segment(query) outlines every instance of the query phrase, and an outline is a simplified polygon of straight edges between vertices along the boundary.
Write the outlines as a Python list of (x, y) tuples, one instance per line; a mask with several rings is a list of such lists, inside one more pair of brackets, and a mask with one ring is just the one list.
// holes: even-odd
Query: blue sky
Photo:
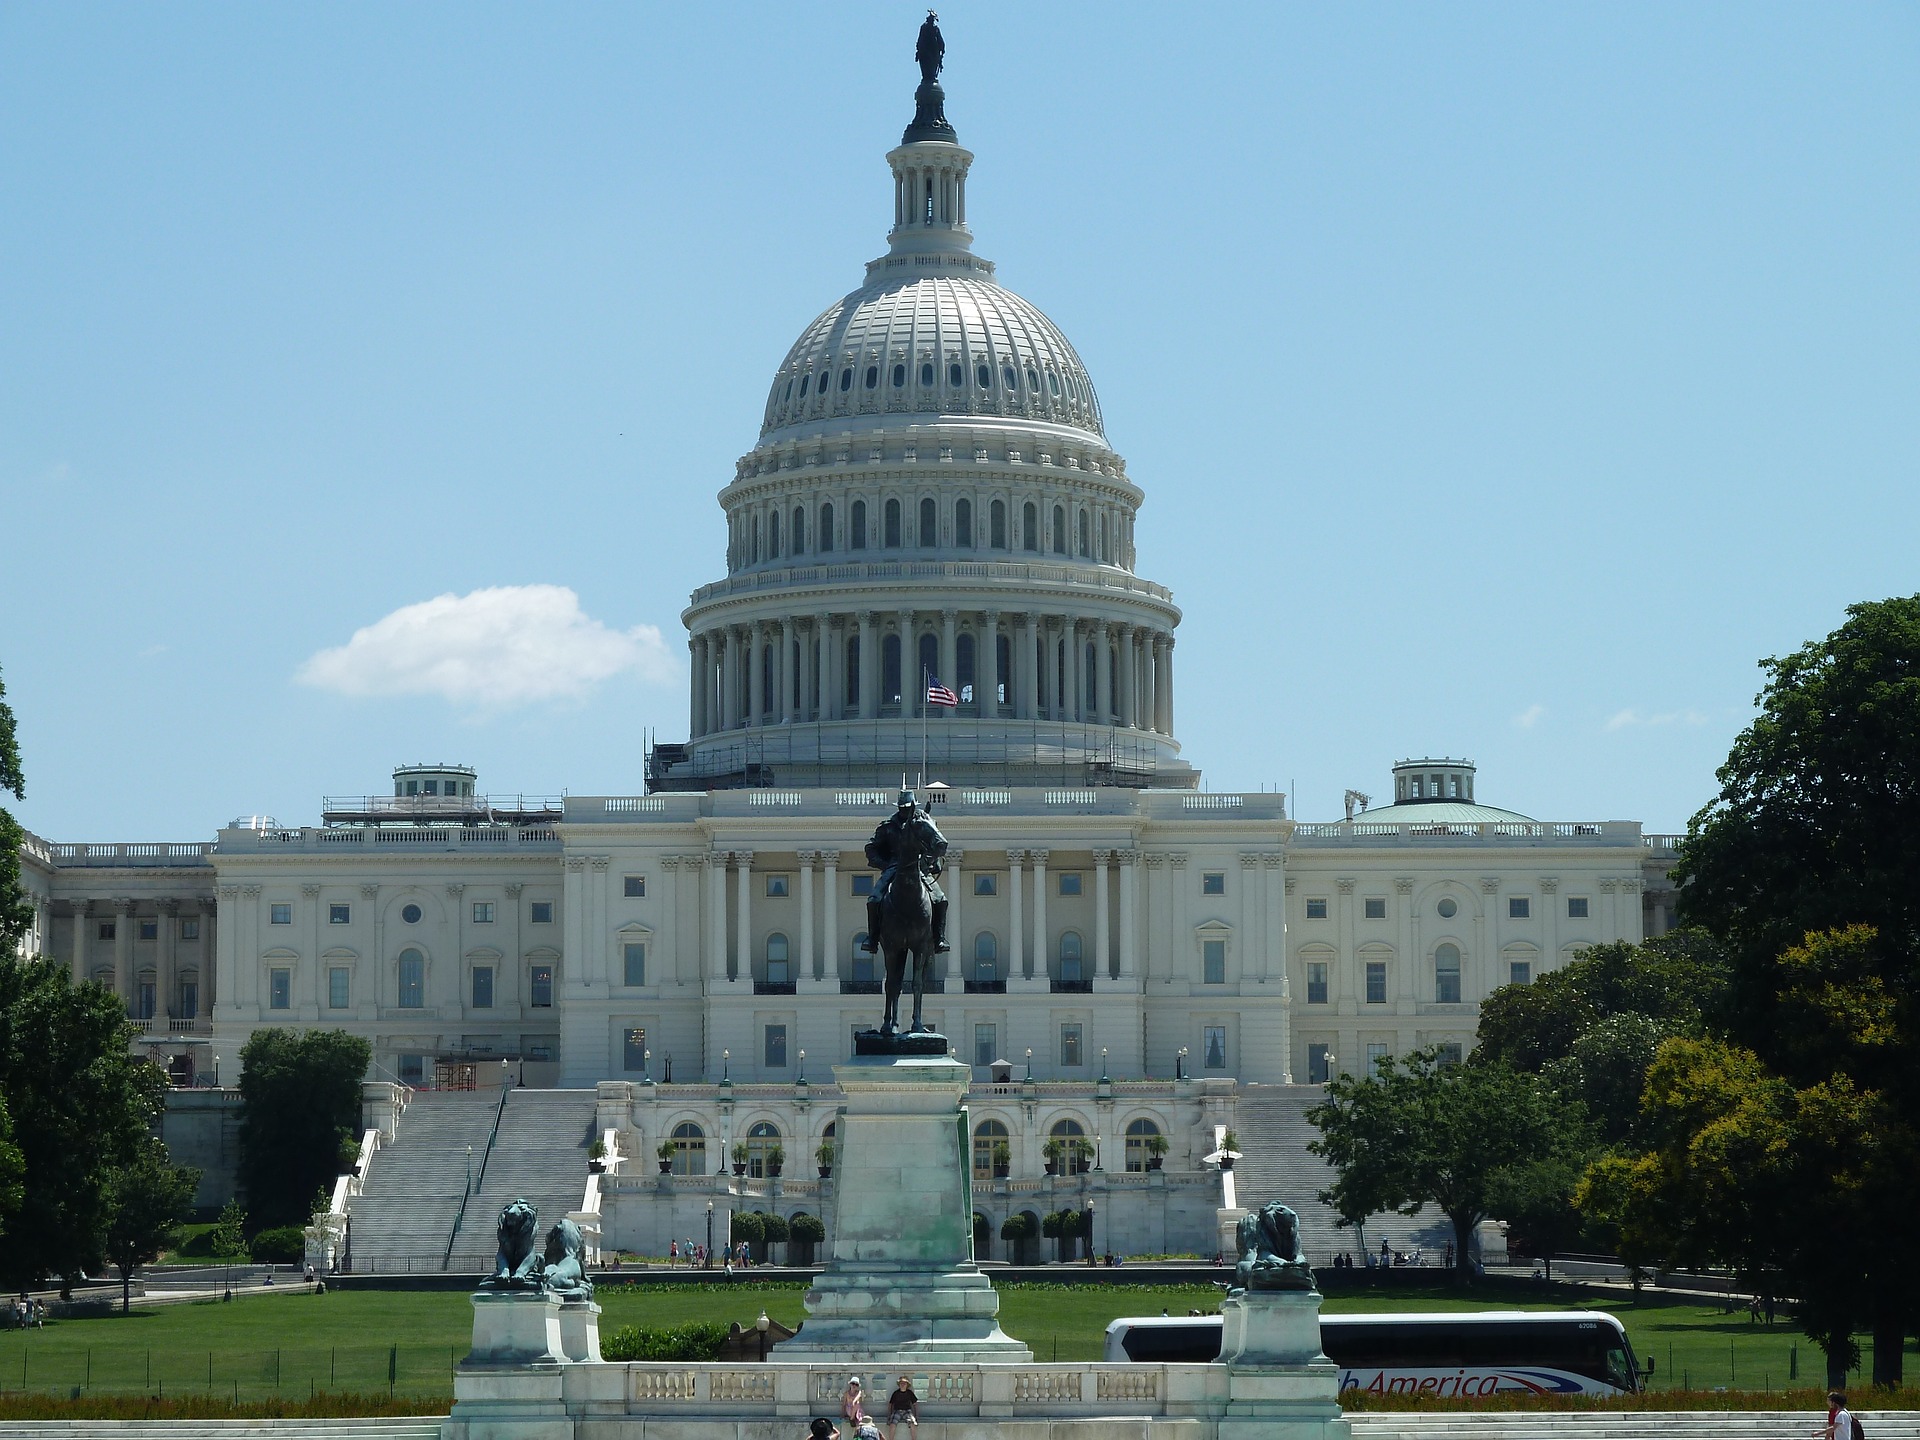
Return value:
[[(1296, 788), (1302, 818), (1335, 817), (1347, 785), (1384, 795), (1390, 762), (1412, 752), (1474, 757), (1483, 799), (1542, 817), (1683, 826), (1752, 706), (1758, 660), (1833, 629), (1851, 601), (1913, 592), (1920, 365), (1920, 11), (1909, 5), (1360, 5), (1226, 9), (958, 4), (946, 7), (948, 113), (976, 158), (969, 200), (977, 248), (1073, 338), (1099, 387), (1111, 437), (1145, 492), (1139, 566), (1181, 602), (1177, 731), (1212, 788)], [(683, 604), (724, 566), (717, 492), (755, 436), (767, 382), (792, 339), (882, 252), (891, 196), (882, 156), (911, 114), (913, 6), (91, 5), (0, 6), (0, 660), (26, 756), (25, 824), (56, 840), (197, 839), (242, 812), (312, 822), (322, 795), (377, 791), (397, 761), (464, 759), (494, 792), (636, 793), (646, 735), (685, 735)], [(470, 663), (395, 672), (443, 611)], [(384, 670), (315, 659), (390, 616)]]

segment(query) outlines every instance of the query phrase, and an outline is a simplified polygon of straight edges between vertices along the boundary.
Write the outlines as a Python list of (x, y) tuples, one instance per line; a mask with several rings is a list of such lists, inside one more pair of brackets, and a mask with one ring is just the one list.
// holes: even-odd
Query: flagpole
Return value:
[(923, 665), (923, 676), (920, 691), (921, 699), (923, 742), (922, 769), (920, 773), (920, 785), (923, 789), (926, 783), (925, 776), (928, 760), (927, 720), (929, 687), (929, 673)]

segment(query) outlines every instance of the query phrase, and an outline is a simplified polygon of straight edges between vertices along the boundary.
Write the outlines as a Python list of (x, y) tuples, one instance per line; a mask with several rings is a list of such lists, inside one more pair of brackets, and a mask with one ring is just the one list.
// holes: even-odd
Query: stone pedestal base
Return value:
[(561, 1298), (544, 1291), (481, 1291), (472, 1294), (474, 1313), (472, 1351), (464, 1364), (469, 1367), (520, 1367), (556, 1365), (567, 1359), (560, 1325)]
[(806, 1295), (807, 1318), (799, 1334), (777, 1346), (775, 1359), (808, 1363), (1027, 1362), (1033, 1358), (1029, 1346), (1003, 1333), (997, 1321), (998, 1298), (986, 1276), (974, 1270), (933, 1273), (906, 1271), (890, 1273), (868, 1269), (857, 1274), (828, 1272), (820, 1277)]
[(570, 1363), (589, 1362), (599, 1364), (602, 1360), (598, 1330), (601, 1307), (593, 1301), (568, 1299), (561, 1304), (559, 1315), (559, 1332), (564, 1360)]
[[(563, 1400), (562, 1368), (567, 1359), (567, 1329), (577, 1335), (589, 1328), (593, 1358), (598, 1359), (597, 1306), (585, 1301), (573, 1307), (582, 1313), (564, 1327), (562, 1299), (544, 1291), (477, 1291), (472, 1296), (474, 1315), (472, 1351), (455, 1373), (455, 1402), (445, 1433), (454, 1440), (572, 1440), (573, 1426)], [(575, 1339), (583, 1347), (588, 1338)]]
[(1218, 1440), (1344, 1440), (1352, 1433), (1338, 1406), (1338, 1369), (1321, 1349), (1319, 1322), (1321, 1296), (1315, 1291), (1287, 1290), (1279, 1291), (1245, 1291), (1230, 1295), (1221, 1305), (1223, 1325), (1221, 1360), (1228, 1368), (1229, 1402), (1219, 1423)]

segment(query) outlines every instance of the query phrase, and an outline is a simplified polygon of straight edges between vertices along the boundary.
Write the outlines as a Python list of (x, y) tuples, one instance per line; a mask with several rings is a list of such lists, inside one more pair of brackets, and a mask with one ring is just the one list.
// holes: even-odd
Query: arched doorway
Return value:
[(973, 1258), (976, 1263), (987, 1261), (992, 1258), (992, 1227), (987, 1217), (976, 1211), (973, 1216)]

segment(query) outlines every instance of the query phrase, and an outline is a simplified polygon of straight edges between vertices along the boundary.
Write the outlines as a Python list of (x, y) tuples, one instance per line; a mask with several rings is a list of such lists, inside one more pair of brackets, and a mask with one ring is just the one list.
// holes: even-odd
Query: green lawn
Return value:
[[(131, 1316), (57, 1322), (38, 1332), (0, 1332), (0, 1390), (167, 1394), (215, 1392), (244, 1399), (332, 1390), (371, 1392), (393, 1387), (397, 1394), (450, 1396), (452, 1368), (467, 1349), (472, 1311), (464, 1292), (336, 1291), (318, 1296), (297, 1290), (220, 1302), (137, 1310)], [(1822, 1383), (1819, 1353), (1784, 1321), (1771, 1330), (1715, 1308), (1650, 1296), (1640, 1300), (1568, 1286), (1516, 1299), (1508, 1289), (1465, 1298), (1440, 1286), (1396, 1285), (1393, 1290), (1333, 1295), (1328, 1312), (1392, 1309), (1554, 1308), (1586, 1304), (1620, 1315), (1639, 1354), (1657, 1360), (1656, 1386), (1784, 1388), (1797, 1344), (1800, 1385)], [(1121, 1315), (1215, 1309), (1222, 1293), (1212, 1286), (1007, 1286), (1002, 1288), (1002, 1325), (1044, 1361), (1097, 1359), (1107, 1321)], [(627, 1324), (662, 1326), (697, 1320), (753, 1322), (763, 1306), (771, 1317), (790, 1327), (802, 1320), (801, 1285), (742, 1282), (729, 1286), (602, 1285), (603, 1331)]]

